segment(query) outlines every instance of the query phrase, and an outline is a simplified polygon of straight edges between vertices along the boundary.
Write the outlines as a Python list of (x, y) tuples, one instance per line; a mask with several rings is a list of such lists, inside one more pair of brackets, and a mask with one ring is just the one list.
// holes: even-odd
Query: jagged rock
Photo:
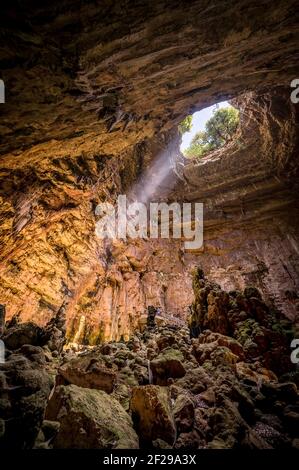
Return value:
[(217, 347), (216, 349), (211, 352), (210, 357), (209, 359), (212, 365), (215, 366), (228, 365), (235, 368), (235, 366), (239, 359), (238, 356), (232, 353), (231, 350), (225, 347)]
[(173, 335), (161, 335), (161, 336), (157, 338), (157, 345), (160, 351), (161, 351), (166, 348), (172, 347), (175, 343), (175, 336)]
[(202, 392), (201, 393), (197, 395), (197, 403), (200, 401), (205, 401), (203, 402), (209, 405), (207, 406), (214, 406), (216, 402), (216, 397), (215, 393), (214, 388), (209, 387), (206, 391)]
[(57, 387), (48, 404), (46, 412), (46, 419), (60, 422), (59, 430), (53, 442), (53, 448), (80, 448), (97, 449), (108, 448), (115, 449), (138, 448), (138, 437), (133, 429), (131, 419), (120, 404), (113, 398), (100, 390), (82, 388), (75, 385)]
[(147, 385), (142, 387), (134, 387), (132, 390), (132, 396), (131, 403), (132, 417), (137, 431), (143, 444), (149, 444), (157, 439), (162, 439), (172, 445), (175, 440), (176, 431), (172, 413), (170, 400), (167, 389), (163, 387), (155, 385)]
[[(198, 338), (197, 343), (202, 344), (210, 343), (216, 346), (222, 346), (227, 348), (231, 350), (234, 354), (238, 356), (239, 360), (244, 360), (245, 356), (244, 351), (242, 346), (239, 342), (232, 338), (224, 335), (207, 330)], [(196, 344), (195, 340), (192, 344)]]
[(202, 447), (203, 441), (201, 437), (197, 431), (193, 429), (193, 431), (186, 433), (181, 433), (176, 441), (174, 448), (177, 449), (183, 450), (184, 449), (197, 449)]
[(271, 371), (253, 364), (249, 364), (244, 362), (238, 362), (236, 365), (236, 372), (239, 379), (246, 380), (250, 382), (253, 382), (257, 384), (262, 384), (262, 382), (277, 381), (278, 379), (276, 375)]
[[(262, 300), (259, 291), (252, 287), (245, 289), (244, 295), (239, 292), (230, 294), (223, 291), (218, 285), (203, 278), (199, 270), (194, 272), (193, 284), (195, 299), (192, 305), (192, 320), (204, 334), (199, 337), (199, 343), (212, 342), (212, 337), (221, 345), (230, 349), (243, 361), (245, 357), (253, 361), (259, 359), (266, 368), (280, 374), (290, 371), (292, 367), (289, 359), (288, 342), (288, 336), (291, 330), (291, 323), (281, 317), (278, 312), (270, 311), (268, 307)], [(199, 361), (204, 361), (204, 355), (208, 356), (213, 353), (211, 347), (195, 347), (194, 350), (198, 348), (197, 356)], [(229, 335), (235, 338), (237, 342), (232, 339), (226, 340)], [(209, 335), (208, 329), (213, 331), (212, 335)], [(198, 357), (202, 355), (202, 360)]]
[(118, 378), (120, 382), (124, 383), (130, 387), (133, 387), (138, 385), (139, 383), (138, 377), (134, 372), (134, 371), (128, 366), (122, 368), (118, 375)]
[(56, 316), (51, 319), (46, 325), (45, 327), (41, 327), (32, 322), (21, 323), (18, 316), (13, 317), (11, 321), (6, 324), (5, 334), (3, 336), (3, 340), (6, 346), (10, 350), (15, 350), (20, 348), (25, 345), (38, 346), (47, 346), (48, 350), (52, 351), (52, 353), (57, 354), (62, 352), (63, 345), (65, 344), (65, 314), (64, 307), (60, 308)]
[(216, 342), (213, 343), (195, 344), (193, 346), (192, 352), (201, 366), (208, 360), (212, 360), (210, 361), (214, 364), (222, 364), (226, 363), (227, 364), (232, 365), (236, 364), (239, 359), (237, 355), (233, 354), (229, 348), (222, 346), (218, 346)]
[(252, 298), (256, 298), (261, 300), (261, 294), (257, 288), (253, 286), (249, 286), (244, 289), (244, 296), (248, 299)]
[[(239, 446), (242, 440), (247, 447), (247, 436), (250, 429), (247, 423), (241, 416), (235, 404), (226, 398), (224, 398), (222, 406), (215, 408), (209, 419), (209, 423), (211, 427), (213, 435), (215, 436), (212, 441), (208, 446), (210, 448), (215, 448), (219, 446), (218, 448), (234, 448)], [(260, 441), (257, 440), (255, 445), (259, 448), (270, 448), (272, 447), (265, 442), (261, 445)]]
[(245, 358), (244, 352), (242, 346), (235, 340), (226, 336), (216, 333), (211, 333), (210, 331), (205, 331), (198, 339), (193, 340), (193, 345), (192, 352), (199, 364), (202, 365), (206, 360), (210, 360), (214, 363), (220, 363), (235, 364), (239, 361)]
[(210, 329), (215, 332), (223, 334), (227, 334), (229, 329), (229, 325), (227, 317), (227, 313), (229, 304), (229, 296), (226, 292), (220, 291), (217, 292), (213, 290), (211, 290), (207, 297), (207, 314), (204, 323), (205, 327)]
[(66, 341), (66, 306), (64, 303), (59, 309), (55, 317), (49, 320), (49, 321), (44, 328), (42, 332), (42, 338), (43, 342), (47, 345), (50, 351), (55, 351), (61, 353), (64, 345)]
[(5, 344), (7, 349), (11, 350), (15, 350), (21, 347), (26, 344), (36, 346), (40, 345), (41, 341), (42, 330), (39, 326), (32, 322), (27, 322), (25, 323), (20, 323), (8, 329), (3, 337), (3, 340)]
[(181, 386), (186, 389), (190, 390), (194, 394), (198, 394), (203, 391), (208, 387), (214, 386), (214, 382), (211, 377), (203, 367), (196, 367), (187, 371), (185, 376), (177, 381), (177, 384)]
[(125, 411), (129, 411), (130, 407), (131, 395), (131, 387), (127, 385), (122, 383), (117, 383), (113, 391), (111, 396), (117, 400), (122, 406), (125, 410)]
[(0, 402), (0, 419), (4, 420), (5, 424), (5, 429), (3, 434), (0, 439), (0, 448), (28, 449), (32, 447), (42, 424), (43, 419), (48, 397), (53, 385), (53, 380), (44, 368), (45, 360), (42, 349), (37, 347), (25, 345), (20, 351), (9, 355), (5, 363), (0, 365), (0, 377), (1, 381)]
[(135, 376), (137, 380), (139, 385), (145, 385), (149, 383), (149, 374), (148, 367), (141, 366), (139, 365), (135, 365), (134, 368), (134, 376)]
[(156, 357), (151, 361), (150, 365), (153, 375), (154, 384), (165, 385), (168, 378), (179, 378), (184, 376), (186, 372), (183, 363), (184, 358), (182, 354), (178, 349), (169, 348), (164, 350)]
[[(129, 435), (128, 446), (136, 446), (136, 432), (143, 447), (188, 449), (193, 448), (291, 448), (296, 435), (298, 424), (298, 391), (295, 383), (283, 381), (281, 376), (266, 367), (276, 358), (276, 368), (285, 370), (286, 354), (267, 357), (268, 351), (262, 353), (266, 344), (274, 347), (275, 354), (282, 350), (284, 336), (279, 318), (262, 306), (265, 315), (259, 322), (256, 312), (262, 301), (256, 297), (247, 298), (240, 293), (228, 294), (227, 319), (231, 336), (203, 328), (198, 337), (191, 340), (186, 328), (166, 323), (134, 336), (127, 342), (112, 342), (93, 347), (81, 345), (80, 352), (70, 351), (60, 354), (50, 354), (49, 343), (40, 346), (25, 344), (14, 353), (7, 352), (7, 362), (0, 374), (0, 418), (3, 422), (1, 432), (11, 440), (14, 429), (7, 426), (6, 416), (12, 416), (19, 403), (26, 404), (28, 416), (37, 407), (35, 420), (24, 419), (35, 431), (29, 437), (20, 426), (19, 447), (33, 447), (43, 449), (54, 447), (106, 447), (123, 446), (123, 436), (116, 435), (118, 414), (121, 410), (122, 429), (128, 425), (133, 433)], [(214, 289), (218, 299), (225, 299), (220, 287), (209, 282), (201, 276), (194, 281), (200, 292), (200, 298), (207, 302), (208, 297)], [(46, 389), (48, 395), (52, 384), (49, 374), (56, 377), (56, 388), (47, 408), (46, 421), (43, 417), (47, 396), (39, 393)], [(15, 374), (5, 372), (7, 363), (18, 358)], [(256, 348), (254, 356), (247, 346), (250, 341), (254, 342)], [(244, 310), (233, 304), (236, 298)], [(7, 396), (8, 381), (13, 387)], [(53, 420), (55, 424), (47, 426), (47, 419)], [(46, 342), (43, 334), (40, 343)], [(109, 422), (110, 411), (114, 418)], [(207, 309), (202, 318), (203, 326)], [(106, 428), (112, 424), (112, 431)]]
[(60, 424), (59, 421), (56, 421), (44, 420), (42, 424), (42, 428), (41, 429), (43, 433), (46, 440), (47, 442), (49, 439), (53, 439), (53, 437), (55, 437), (58, 432), (60, 428)]
[(58, 371), (57, 384), (73, 384), (81, 387), (102, 390), (108, 393), (112, 393), (116, 380), (117, 374), (112, 370), (106, 367), (106, 365), (95, 356), (89, 354), (89, 355), (74, 359), (62, 365)]
[(51, 444), (58, 432), (60, 427), (60, 423), (58, 421), (54, 421), (44, 420), (42, 424), (41, 428), (37, 437), (34, 445), (34, 449), (47, 449), (51, 448)]
[(173, 412), (175, 422), (178, 433), (182, 433), (190, 431), (193, 425), (194, 419), (194, 404), (192, 400), (189, 396), (184, 394), (185, 395), (179, 395), (176, 400), (174, 405)]

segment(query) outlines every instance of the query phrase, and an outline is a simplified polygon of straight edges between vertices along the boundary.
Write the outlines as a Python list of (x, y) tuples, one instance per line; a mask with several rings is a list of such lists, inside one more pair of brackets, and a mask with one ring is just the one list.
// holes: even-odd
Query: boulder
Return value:
[(205, 327), (222, 334), (227, 334), (229, 326), (228, 323), (227, 315), (229, 303), (229, 296), (226, 292), (219, 290), (213, 290), (208, 294), (207, 301), (208, 305), (207, 309), (207, 313), (204, 324)]
[(177, 385), (189, 390), (194, 394), (198, 394), (205, 390), (209, 387), (213, 386), (214, 384), (213, 380), (203, 367), (199, 366), (188, 370), (187, 371), (185, 376), (177, 381)]
[(178, 433), (190, 431), (193, 425), (194, 419), (194, 402), (189, 396), (185, 394), (180, 394), (177, 398), (175, 402), (173, 411), (175, 423), (177, 427)]
[(217, 365), (225, 364), (230, 365), (234, 365), (241, 359), (237, 355), (233, 353), (230, 349), (224, 346), (219, 346), (216, 341), (212, 343), (206, 343), (202, 344), (194, 343), (193, 346), (192, 352), (196, 359), (199, 365), (203, 365), (207, 360), (211, 360), (212, 364)]
[(18, 349), (27, 344), (36, 346), (40, 345), (42, 333), (43, 330), (39, 326), (32, 322), (28, 322), (24, 323), (20, 323), (8, 329), (3, 337), (3, 340), (7, 349), (10, 350), (14, 350)]
[(179, 350), (171, 348), (167, 348), (160, 353), (155, 359), (151, 361), (150, 365), (152, 372), (153, 376), (153, 380), (155, 384), (166, 385), (168, 378), (180, 378), (184, 376), (186, 372), (183, 363), (184, 358), (182, 354)]
[(81, 387), (102, 390), (108, 393), (112, 393), (116, 379), (116, 373), (112, 370), (106, 367), (104, 363), (99, 360), (95, 355), (88, 355), (76, 358), (62, 365), (59, 369), (59, 374), (57, 378), (57, 384), (73, 384)]
[(244, 289), (244, 295), (247, 299), (254, 298), (261, 299), (261, 295), (259, 291), (256, 287), (252, 286), (249, 286)]
[(119, 402), (101, 390), (82, 388), (72, 384), (67, 386), (58, 386), (55, 390), (48, 404), (46, 412), (46, 420), (59, 421), (60, 425), (59, 430), (53, 442), (53, 448), (111, 449), (134, 449), (138, 448), (138, 437), (134, 431), (131, 419)]
[(218, 333), (207, 330), (201, 335), (197, 339), (193, 340), (193, 345), (192, 352), (199, 364), (202, 365), (207, 360), (211, 360), (213, 364), (224, 364), (233, 365), (240, 361), (246, 359), (242, 345), (234, 339)]
[(257, 371), (257, 367), (251, 364), (244, 362), (238, 362), (236, 365), (236, 373), (238, 378), (250, 382), (257, 384), (262, 384), (263, 382), (276, 381), (278, 380), (276, 376), (272, 371), (261, 368), (260, 367)]
[(60, 427), (60, 423), (55, 421), (44, 420), (34, 445), (34, 449), (47, 449), (52, 448), (52, 442), (58, 432)]
[(147, 385), (145, 386), (139, 386), (132, 389), (131, 409), (132, 413), (132, 417), (137, 431), (143, 445), (148, 445), (157, 439), (162, 439), (172, 446), (175, 440), (176, 431), (170, 400), (167, 388), (155, 385)]
[(175, 336), (173, 335), (166, 334), (164, 335), (160, 335), (157, 339), (157, 345), (160, 351), (165, 350), (163, 349), (171, 347), (175, 344), (176, 340)]
[(0, 436), (0, 449), (27, 449), (32, 447), (41, 427), (48, 398), (53, 386), (53, 380), (45, 369), (45, 359), (41, 348), (32, 346), (23, 346), (22, 351), (10, 354), (4, 364), (0, 364), (1, 403), (0, 406), (0, 421), (5, 422), (5, 428), (2, 429), (2, 436)]
[[(231, 350), (231, 352), (238, 356), (239, 360), (244, 360), (245, 356), (244, 351), (242, 345), (238, 341), (233, 338), (214, 332), (207, 330), (198, 338), (197, 343), (202, 344), (211, 343), (216, 346), (223, 346)], [(196, 341), (193, 342), (196, 343)]]
[(214, 438), (209, 447), (214, 448), (225, 448), (235, 448), (239, 445), (240, 439), (244, 438), (249, 427), (245, 421), (241, 416), (235, 403), (224, 397), (221, 404), (215, 408), (209, 419), (209, 424), (211, 428)]
[(195, 430), (190, 431), (192, 432), (185, 433), (181, 433), (178, 438), (175, 444), (175, 449), (181, 449), (179, 450), (190, 449), (194, 449), (194, 450), (202, 447), (203, 441), (201, 437), (197, 431)]

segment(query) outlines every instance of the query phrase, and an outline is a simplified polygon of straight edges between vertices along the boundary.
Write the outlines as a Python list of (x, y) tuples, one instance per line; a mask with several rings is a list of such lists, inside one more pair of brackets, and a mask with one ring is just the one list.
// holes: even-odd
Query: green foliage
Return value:
[(197, 158), (201, 157), (210, 151), (218, 148), (231, 141), (238, 127), (239, 121), (239, 111), (232, 107), (220, 108), (216, 110), (211, 118), (206, 122), (205, 131), (201, 131), (196, 134), (192, 140), (189, 146), (184, 153), (185, 157), (190, 158)]
[(191, 115), (187, 115), (184, 120), (180, 123), (178, 127), (180, 134), (183, 134), (190, 131), (192, 127), (192, 120), (193, 116)]

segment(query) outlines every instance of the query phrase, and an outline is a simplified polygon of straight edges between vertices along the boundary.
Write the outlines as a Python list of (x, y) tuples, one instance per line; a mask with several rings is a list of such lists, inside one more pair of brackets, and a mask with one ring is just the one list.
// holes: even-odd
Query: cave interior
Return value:
[[(14, 1), (1, 5), (0, 77), (5, 85), (5, 103), (0, 104), (0, 331), (5, 347), (5, 360), (0, 365), (0, 448), (239, 448), (299, 448), (298, 370), (291, 360), (291, 341), (299, 336), (298, 125), (299, 105), (291, 99), (291, 83), (298, 75), (299, 44), (298, 7), (294, 0), (224, 2), (217, 0), (168, 1), (97, 0)], [(103, 240), (96, 236), (97, 206), (104, 203), (115, 204), (120, 194), (147, 203), (203, 203), (203, 245), (185, 250), (183, 238), (153, 238), (147, 237)], [(233, 140), (197, 159), (186, 159), (180, 150), (182, 138), (178, 127), (185, 117), (225, 100), (239, 111), (240, 122)], [(152, 323), (148, 318), (152, 307), (159, 311)]]

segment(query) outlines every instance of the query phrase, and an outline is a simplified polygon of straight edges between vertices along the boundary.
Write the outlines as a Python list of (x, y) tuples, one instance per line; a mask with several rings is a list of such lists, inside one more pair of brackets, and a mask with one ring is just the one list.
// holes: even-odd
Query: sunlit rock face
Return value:
[[(23, 320), (33, 320), (43, 326), (65, 303), (69, 339), (93, 343), (106, 339), (127, 338), (139, 326), (147, 305), (155, 305), (172, 315), (185, 317), (192, 299), (191, 273), (194, 266), (201, 264), (207, 275), (226, 289), (242, 288), (253, 283), (291, 319), (298, 313), (298, 218), (297, 191), (298, 107), (290, 102), (290, 81), (296, 76), (298, 63), (296, 52), (298, 43), (297, 6), (295, 1), (265, 2), (259, 6), (247, 1), (229, 3), (224, 11), (222, 2), (195, 1), (185, 2), (127, 2), (82, 3), (64, 0), (55, 6), (50, 1), (38, 6), (29, 1), (6, 9), (1, 19), (5, 45), (1, 50), (0, 65), (6, 88), (6, 104), (1, 106), (0, 187), (0, 302), (7, 305), (7, 318), (19, 312)], [(199, 201), (205, 204), (204, 247), (196, 252), (186, 253), (180, 240), (156, 240), (115, 241), (107, 247), (95, 235), (95, 208), (100, 201), (114, 202), (118, 194), (130, 194), (157, 158), (171, 162), (179, 153), (178, 123), (189, 113), (219, 101), (236, 97), (241, 113), (241, 129), (235, 142), (194, 164), (178, 165), (179, 171), (170, 171), (151, 196), (155, 200)]]
[(240, 109), (241, 121), (241, 132), (231, 144), (214, 152), (197, 162), (185, 165), (183, 176), (183, 182), (179, 182), (171, 198), (182, 198), (186, 201), (204, 201), (204, 212), (205, 242), (203, 248), (196, 258), (211, 278), (222, 285), (226, 289), (242, 289), (247, 285), (257, 285), (269, 301), (273, 301), (289, 317), (295, 319), (298, 312), (298, 303), (294, 294), (298, 289), (298, 211), (297, 192), (298, 170), (297, 166), (298, 126), (298, 112), (288, 99), (288, 94), (279, 87), (270, 94), (261, 94), (251, 93), (240, 97), (233, 103)]

